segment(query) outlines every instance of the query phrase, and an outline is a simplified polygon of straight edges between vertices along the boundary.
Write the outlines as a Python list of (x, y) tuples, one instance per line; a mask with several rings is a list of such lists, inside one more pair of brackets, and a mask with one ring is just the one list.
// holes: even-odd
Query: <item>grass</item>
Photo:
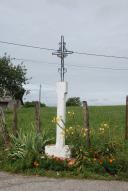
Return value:
[[(110, 125), (114, 132), (114, 130), (116, 130), (116, 134), (122, 136), (124, 136), (125, 118), (125, 107), (123, 106), (97, 106), (95, 107), (89, 107), (90, 123), (90, 128), (92, 129), (96, 129), (100, 127), (101, 123), (106, 123)], [(34, 108), (23, 108), (18, 111), (18, 128), (27, 131), (35, 124), (35, 113)], [(43, 107), (45, 108), (41, 108), (41, 113), (42, 129), (46, 129), (49, 131), (49, 135), (50, 137), (53, 136), (55, 137), (55, 124), (52, 123), (52, 119), (56, 116), (56, 108), (52, 107)], [(67, 126), (70, 126), (74, 125), (74, 121), (77, 125), (83, 126), (83, 114), (82, 107), (67, 107), (67, 111), (74, 111), (75, 113), (75, 121), (73, 120), (67, 115)], [(7, 112), (7, 125), (11, 130), (12, 124), (12, 112)]]
[[(125, 118), (125, 106), (98, 106), (94, 107), (89, 107), (90, 125), (91, 130), (93, 130), (97, 131), (100, 127), (102, 123), (104, 123), (109, 124), (110, 128), (109, 132), (112, 139), (116, 138), (116, 141), (120, 140), (123, 144), (124, 140)], [(63, 171), (58, 173), (54, 171), (50, 170), (44, 170), (40, 169), (36, 168), (38, 169), (28, 169), (17, 171), (19, 172), (27, 174), (36, 174), (44, 176), (53, 177), (59, 177), (88, 178), (95, 179), (116, 180), (128, 180), (128, 176), (127, 175), (122, 173), (118, 176), (111, 176), (106, 173), (104, 174), (100, 174), (88, 171), (88, 170), (83, 173), (85, 174), (79, 173), (81, 174), (77, 173), (76, 174), (75, 176), (75, 172), (67, 172)], [(54, 137), (53, 143), (55, 143), (56, 124), (52, 123), (52, 119), (56, 116), (56, 108), (52, 107), (45, 107), (40, 109), (41, 110), (42, 131), (45, 131), (48, 138), (52, 138)], [(35, 124), (35, 112), (34, 108), (21, 108), (18, 112), (18, 129), (22, 129), (25, 132), (29, 132)], [(82, 107), (67, 107), (67, 121), (66, 126), (70, 127), (71, 126), (78, 125), (83, 128), (83, 111)], [(13, 119), (12, 112), (7, 111), (9, 112), (6, 112), (6, 116), (7, 126), (10, 132), (12, 132), (12, 117)], [(4, 170), (15, 172), (18, 172), (9, 164), (5, 166), (0, 165), (0, 168)], [(94, 134), (93, 138), (93, 142), (98, 145), (97, 134)], [(74, 120), (68, 115), (68, 111), (76, 113), (75, 114)], [(125, 153), (123, 153), (125, 156), (126, 157)], [(103, 137), (100, 138), (103, 139)]]

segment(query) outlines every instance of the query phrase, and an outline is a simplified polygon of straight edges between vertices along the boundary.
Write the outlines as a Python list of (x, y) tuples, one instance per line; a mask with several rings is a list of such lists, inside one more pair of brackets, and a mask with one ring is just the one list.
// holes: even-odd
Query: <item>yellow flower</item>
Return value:
[(65, 132), (63, 130), (61, 133), (62, 136), (65, 136)]
[(100, 128), (100, 131), (104, 131), (104, 128)]
[(104, 124), (102, 125), (106, 128), (109, 128), (109, 125), (108, 124)]
[(73, 128), (74, 127), (69, 127), (69, 130), (72, 130)]
[(54, 117), (52, 121), (53, 123), (57, 123), (61, 121), (61, 117)]
[(68, 133), (70, 131), (68, 129), (64, 129), (66, 130), (64, 131)]
[(71, 117), (75, 115), (75, 113), (73, 112), (68, 111), (68, 113)]

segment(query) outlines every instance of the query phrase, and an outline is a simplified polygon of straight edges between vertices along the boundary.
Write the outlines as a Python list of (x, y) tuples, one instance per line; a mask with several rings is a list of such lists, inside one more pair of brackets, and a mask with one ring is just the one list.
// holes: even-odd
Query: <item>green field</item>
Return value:
[[(112, 131), (118, 136), (124, 137), (125, 117), (125, 107), (123, 106), (96, 106), (94, 107), (89, 107), (90, 124), (90, 128), (93, 129), (98, 129), (102, 123), (108, 123)], [(27, 131), (31, 129), (32, 125), (35, 125), (35, 112), (34, 108), (21, 108), (18, 112), (18, 128)], [(55, 137), (55, 124), (52, 123), (52, 119), (56, 116), (56, 108), (52, 107), (43, 107), (45, 108), (41, 108), (41, 116), (42, 130), (44, 129), (49, 132), (49, 137), (53, 136), (54, 135)], [(66, 125), (69, 126), (79, 125), (83, 128), (83, 108), (81, 107), (67, 107), (67, 112), (70, 111), (76, 112), (73, 120), (67, 113), (67, 121)], [(12, 114), (11, 112), (7, 112), (7, 125), (8, 127), (12, 127)]]

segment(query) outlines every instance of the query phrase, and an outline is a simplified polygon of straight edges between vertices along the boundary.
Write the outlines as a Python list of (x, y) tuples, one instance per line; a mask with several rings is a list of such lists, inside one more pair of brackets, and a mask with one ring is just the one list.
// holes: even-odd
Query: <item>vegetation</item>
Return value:
[(81, 104), (80, 97), (71, 97), (70, 99), (69, 97), (66, 103), (66, 106), (81, 106)]
[(26, 75), (26, 71), (25, 67), (21, 64), (15, 65), (12, 64), (11, 58), (6, 56), (6, 53), (5, 56), (1, 58), (0, 59), (0, 97), (2, 97), (6, 95), (8, 95), (15, 99), (15, 100), (19, 100), (23, 103), (22, 99), (25, 92), (23, 85), (26, 84), (27, 80)]
[(47, 144), (55, 144), (55, 132), (56, 124), (60, 119), (55, 119), (56, 113), (56, 108), (50, 108), (46, 107), (41, 109), (42, 125), (42, 132), (39, 136), (35, 130), (34, 113), (34, 108), (23, 108), (19, 111), (18, 115), (19, 123), (18, 122), (19, 131), (18, 138), (12, 135), (12, 129), (11, 131), (12, 121), (12, 113), (7, 111), (6, 115), (8, 131), (10, 132), (11, 144), (5, 148), (1, 142), (0, 162), (1, 160), (0, 167), (1, 169), (15, 172), (23, 172), (29, 174), (35, 174), (51, 176), (58, 177), (64, 176), (73, 177), (88, 178), (107, 179), (115, 179), (128, 180), (128, 141), (124, 141), (125, 110), (125, 106), (110, 106), (108, 107), (89, 107), (90, 118), (91, 138), (91, 147), (87, 148), (85, 143), (86, 131), (83, 126), (83, 114), (82, 107), (67, 107), (67, 119), (66, 128), (64, 132), (66, 139), (66, 143), (69, 144), (72, 151), (72, 158), (64, 160), (63, 158), (53, 157), (49, 157), (45, 155), (44, 150), (44, 146)]
[[(31, 102), (25, 102), (24, 105), (25, 108), (34, 107), (35, 106), (35, 102), (33, 101)], [(40, 103), (41, 108), (42, 107), (46, 107), (46, 104), (42, 103)]]

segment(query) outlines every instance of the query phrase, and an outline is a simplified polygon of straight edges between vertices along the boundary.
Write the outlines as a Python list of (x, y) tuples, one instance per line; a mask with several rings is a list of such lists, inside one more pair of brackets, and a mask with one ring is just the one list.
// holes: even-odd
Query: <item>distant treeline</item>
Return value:
[[(28, 108), (29, 107), (34, 107), (35, 106), (35, 102), (33, 101), (31, 102), (26, 102), (24, 103), (24, 107)], [(42, 103), (40, 103), (41, 108), (42, 107), (46, 107), (46, 104)]]

